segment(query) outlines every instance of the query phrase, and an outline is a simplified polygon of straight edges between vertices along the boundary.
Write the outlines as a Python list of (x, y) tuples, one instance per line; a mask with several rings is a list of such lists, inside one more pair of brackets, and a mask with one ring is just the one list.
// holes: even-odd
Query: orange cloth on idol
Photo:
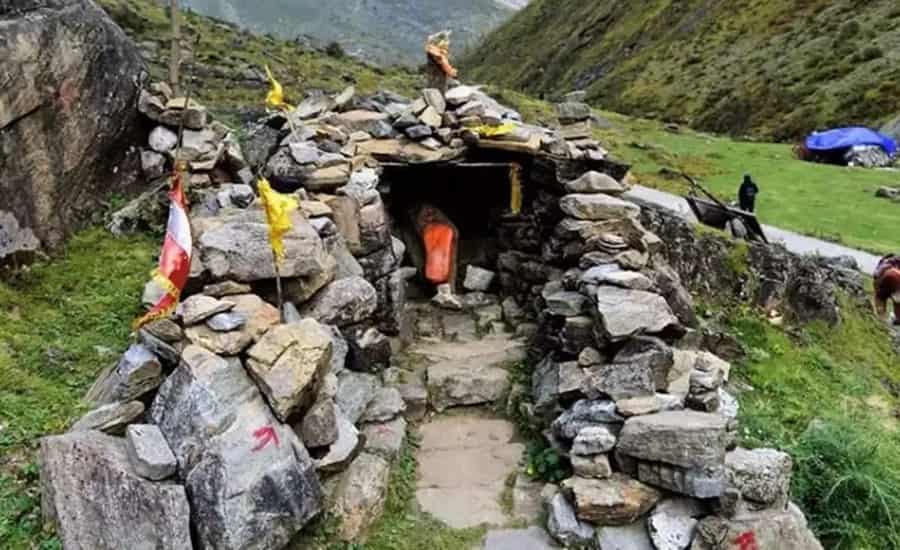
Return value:
[(440, 223), (428, 223), (422, 231), (426, 257), (425, 276), (432, 283), (437, 285), (448, 282), (452, 272), (454, 253), (455, 230), (451, 225)]

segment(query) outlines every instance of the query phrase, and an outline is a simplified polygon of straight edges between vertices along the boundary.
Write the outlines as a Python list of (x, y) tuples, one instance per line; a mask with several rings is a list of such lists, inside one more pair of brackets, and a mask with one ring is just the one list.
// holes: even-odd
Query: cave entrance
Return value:
[(499, 229), (503, 222), (515, 216), (512, 212), (512, 170), (522, 171), (521, 165), (513, 162), (462, 162), (434, 164), (383, 164), (382, 191), (394, 224), (394, 232), (404, 240), (412, 264), (419, 269), (418, 281), (428, 287), (422, 274), (425, 256), (421, 238), (415, 224), (416, 213), (423, 205), (431, 205), (444, 214), (456, 228), (458, 233), (455, 287), (460, 292), (468, 264), (494, 270), (500, 249)]

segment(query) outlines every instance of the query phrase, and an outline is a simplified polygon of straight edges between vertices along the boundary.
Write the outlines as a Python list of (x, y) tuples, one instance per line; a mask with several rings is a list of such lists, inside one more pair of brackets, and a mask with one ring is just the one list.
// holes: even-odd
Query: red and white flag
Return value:
[(136, 329), (154, 320), (166, 317), (172, 313), (178, 304), (180, 295), (189, 277), (192, 252), (192, 238), (190, 226), (186, 211), (186, 202), (181, 171), (176, 170), (173, 180), (173, 186), (169, 193), (171, 201), (165, 237), (157, 269), (153, 271), (151, 283), (158, 287), (162, 296), (148, 311), (145, 315), (136, 320), (134, 324)]

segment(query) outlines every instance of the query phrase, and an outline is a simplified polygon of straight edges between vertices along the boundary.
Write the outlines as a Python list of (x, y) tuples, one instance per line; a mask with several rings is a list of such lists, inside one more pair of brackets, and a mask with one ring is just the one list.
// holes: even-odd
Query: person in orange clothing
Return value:
[(900, 256), (894, 255), (887, 255), (880, 260), (873, 275), (875, 299), (874, 303), (876, 314), (882, 319), (887, 318), (887, 300), (893, 301), (894, 316), (893, 324), (900, 327)]
[(414, 225), (420, 239), (424, 253), (422, 271), (427, 281), (436, 287), (436, 294), (432, 299), (433, 303), (445, 308), (457, 310), (462, 309), (462, 303), (455, 294), (457, 270), (458, 230), (445, 214), (437, 208), (428, 204), (422, 204), (413, 213)]

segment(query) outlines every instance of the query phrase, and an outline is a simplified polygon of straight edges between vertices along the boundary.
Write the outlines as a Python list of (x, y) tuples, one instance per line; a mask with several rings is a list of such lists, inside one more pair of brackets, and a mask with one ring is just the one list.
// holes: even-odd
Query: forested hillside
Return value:
[(688, 123), (698, 128), (739, 135), (750, 134), (768, 138), (791, 139), (813, 129), (834, 125), (860, 124), (877, 125), (900, 112), (900, 4), (894, 0), (785, 0), (776, 2), (764, 0), (536, 0), (492, 34), (464, 60), (465, 76), (539, 94), (553, 95), (576, 89), (586, 89), (592, 103), (610, 110)]

